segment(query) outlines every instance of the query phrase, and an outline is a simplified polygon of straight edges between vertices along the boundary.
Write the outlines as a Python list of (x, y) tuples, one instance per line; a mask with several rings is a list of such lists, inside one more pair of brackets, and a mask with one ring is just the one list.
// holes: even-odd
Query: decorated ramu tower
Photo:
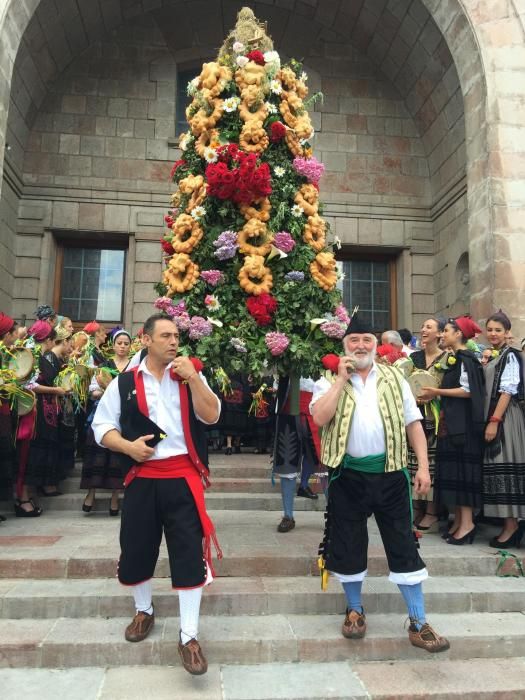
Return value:
[(188, 84), (188, 95), (193, 99), (186, 112), (189, 130), (179, 138), (183, 157), (173, 166), (172, 177), (177, 186), (166, 221), (168, 228), (162, 240), (166, 266), (155, 305), (172, 315), (179, 328), (183, 350), (200, 358), (211, 371), (242, 372), (256, 376), (275, 371), (280, 375), (317, 376), (321, 369), (321, 357), (337, 348), (349, 320), (336, 287), (338, 273), (319, 199), (319, 181), (325, 167), (312, 156), (311, 140), (314, 133), (307, 108), (317, 96), (308, 99), (307, 77), (300, 63), (293, 60), (283, 65), (264, 27), (247, 7), (240, 11), (235, 28), (226, 39), (216, 61), (203, 64), (201, 74)]

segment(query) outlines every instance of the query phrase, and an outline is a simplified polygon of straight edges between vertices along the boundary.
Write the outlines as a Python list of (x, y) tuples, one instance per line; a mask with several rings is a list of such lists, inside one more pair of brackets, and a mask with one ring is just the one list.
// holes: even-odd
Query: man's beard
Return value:
[(358, 355), (354, 352), (345, 354), (351, 359), (355, 366), (357, 370), (362, 370), (372, 366), (376, 355), (376, 351), (374, 350), (372, 351), (365, 354), (367, 355), (360, 354)]

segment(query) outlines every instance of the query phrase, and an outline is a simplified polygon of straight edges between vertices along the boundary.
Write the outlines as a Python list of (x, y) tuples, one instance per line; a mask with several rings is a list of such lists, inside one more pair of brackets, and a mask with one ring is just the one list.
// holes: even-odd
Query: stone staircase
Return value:
[(225, 557), (217, 566), (218, 578), (203, 596), (200, 637), (211, 667), (205, 677), (192, 678), (180, 668), (176, 649), (179, 629), (177, 596), (169, 589), (167, 553), (162, 549), (154, 583), (156, 626), (149, 638), (140, 644), (127, 644), (122, 634), (134, 611), (129, 591), (115, 582), (119, 518), (108, 518), (109, 495), (98, 494), (96, 511), (87, 516), (79, 511), (84, 495), (78, 491), (79, 472), (63, 483), (64, 496), (41, 500), (46, 512), (39, 520), (10, 518), (0, 526), (0, 698), (7, 700), (35, 693), (41, 698), (94, 699), (115, 700), (121, 698), (244, 700), (284, 698), (393, 698), (397, 700), (461, 698), (525, 699), (525, 579), (496, 577), (497, 554), (486, 545), (492, 530), (485, 526), (473, 546), (450, 547), (436, 535), (425, 535), (421, 550), (432, 577), (425, 585), (427, 611), (430, 622), (451, 641), (451, 651), (433, 657), (410, 646), (404, 626), (406, 611), (397, 587), (388, 582), (385, 557), (373, 519), (370, 523), (369, 575), (364, 588), (364, 602), (370, 628), (364, 640), (352, 642), (341, 637), (340, 630), (345, 603), (339, 586), (332, 580), (324, 593), (315, 574), (315, 556), (322, 533), (322, 498), (317, 502), (297, 498), (296, 530), (283, 535), (275, 531), (281, 516), (279, 488), (271, 486), (267, 456), (244, 455), (212, 456), (213, 489), (207, 499)]

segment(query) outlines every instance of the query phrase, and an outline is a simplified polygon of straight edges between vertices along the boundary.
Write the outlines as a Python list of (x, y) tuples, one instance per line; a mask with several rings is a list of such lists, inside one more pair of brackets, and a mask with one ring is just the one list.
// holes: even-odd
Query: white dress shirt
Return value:
[[(162, 381), (158, 381), (148, 368), (145, 357), (138, 367), (143, 376), (147, 404), (150, 418), (167, 435), (155, 446), (155, 451), (150, 459), (161, 459), (187, 453), (188, 451), (183, 431), (180, 408), (180, 397), (179, 382), (172, 379), (170, 375), (171, 363), (165, 369)], [(105, 434), (114, 429), (121, 433), (120, 418), (121, 406), (118, 381), (112, 381), (101, 398), (94, 417), (92, 425), (96, 441), (100, 445)], [(213, 395), (217, 403), (220, 415), (221, 403), (217, 396)], [(208, 386), (205, 377), (199, 372), (201, 380)], [(197, 419), (207, 424), (201, 417), (196, 414)]]
[[(359, 374), (353, 373), (350, 378), (354, 390), (355, 402), (355, 409), (349, 433), (346, 451), (351, 457), (360, 458), (385, 453), (386, 449), (385, 435), (377, 397), (377, 370), (375, 362), (364, 383)], [(415, 421), (422, 420), (422, 416), (418, 408), (414, 397), (407, 382), (403, 378), (402, 383), (402, 391), (405, 426)], [(326, 378), (321, 377), (315, 384), (310, 410), (318, 399), (326, 393), (333, 386)]]

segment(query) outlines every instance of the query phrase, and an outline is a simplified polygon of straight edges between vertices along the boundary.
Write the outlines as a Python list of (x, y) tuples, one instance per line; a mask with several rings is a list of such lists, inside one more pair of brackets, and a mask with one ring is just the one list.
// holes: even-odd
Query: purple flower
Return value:
[(219, 247), (214, 253), (216, 258), (222, 261), (227, 260), (233, 258), (236, 254), (237, 250), (239, 246), (236, 244), (230, 244)]
[(343, 324), (336, 320), (327, 321), (320, 325), (320, 330), (328, 337), (338, 339), (342, 339), (345, 333), (346, 325)]
[(272, 356), (278, 356), (285, 352), (290, 342), (290, 341), (286, 334), (279, 332), (268, 332), (265, 337), (265, 342)]
[(304, 272), (300, 271), (291, 271), (287, 273), (286, 273), (284, 277), (286, 281), (299, 282), (305, 281), (304, 280), (305, 276)]
[(334, 311), (334, 316), (342, 323), (346, 325), (350, 324), (350, 318), (347, 311), (345, 306), (343, 304), (339, 304)]
[(214, 247), (218, 248), (229, 245), (233, 245), (237, 244), (238, 235), (235, 231), (228, 230), (221, 233), (218, 237), (213, 243)]
[(285, 231), (281, 231), (276, 233), (274, 237), (274, 245), (280, 250), (285, 253), (288, 253), (292, 251), (296, 244), (293, 238), (289, 232)]
[(221, 282), (222, 282), (224, 278), (222, 272), (219, 270), (211, 269), (213, 270), (209, 270), (201, 271), (200, 275), (204, 280), (208, 284), (213, 287), (217, 286)]
[(158, 297), (154, 303), (155, 308), (163, 311), (169, 314), (172, 307), (173, 303), (171, 298), (165, 296), (163, 297)]
[(191, 322), (191, 318), (187, 312), (183, 312), (172, 317), (179, 331), (186, 331), (190, 328)]
[(242, 339), (235, 337), (230, 338), (230, 343), (234, 348), (237, 352), (243, 353), (247, 353), (247, 349), (245, 343)]
[(293, 166), (297, 173), (307, 178), (312, 184), (318, 184), (319, 181), (324, 172), (325, 168), (324, 164), (319, 162), (314, 156), (309, 158), (297, 157), (293, 159)]
[(199, 316), (193, 316), (190, 323), (189, 330), (189, 338), (192, 340), (199, 340), (203, 337), (208, 336), (212, 333), (212, 324), (204, 318)]

